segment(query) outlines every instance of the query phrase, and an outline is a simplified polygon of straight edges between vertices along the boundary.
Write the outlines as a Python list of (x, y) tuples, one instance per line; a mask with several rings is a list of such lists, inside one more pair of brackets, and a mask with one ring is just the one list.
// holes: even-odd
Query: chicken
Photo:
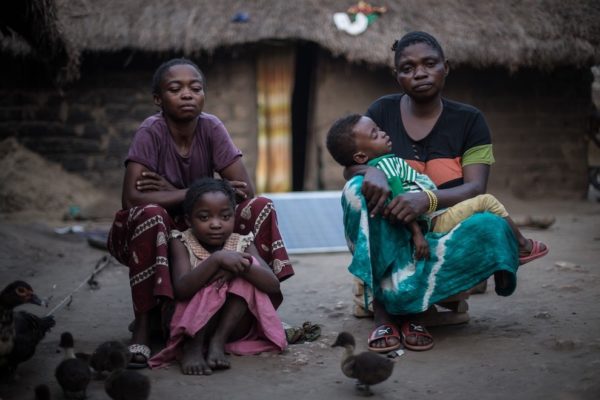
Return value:
[(57, 367), (55, 371), (55, 376), (62, 389), (66, 399), (80, 400), (86, 398), (86, 391), (91, 379), (92, 375), (88, 364), (75, 356), (74, 347), (74, 340), (72, 334), (68, 332), (65, 332), (61, 335), (60, 346), (64, 351), (64, 359)]
[(14, 374), (19, 364), (30, 359), (34, 354), (38, 344), (55, 324), (54, 318), (50, 316), (40, 318), (33, 314), (23, 311), (15, 313), (14, 308), (20, 305), (28, 303), (39, 305), (45, 304), (33, 291), (30, 285), (23, 281), (15, 281), (7, 286), (0, 294), (0, 375), (7, 376)]
[(148, 377), (136, 371), (126, 370), (125, 367), (128, 363), (128, 359), (121, 351), (113, 350), (109, 355), (110, 368), (112, 371), (105, 382), (105, 390), (112, 400), (144, 400), (148, 399), (150, 392), (150, 381)]
[(110, 354), (115, 351), (121, 353), (126, 361), (125, 365), (130, 362), (131, 354), (126, 345), (118, 341), (111, 340), (101, 343), (92, 354), (90, 360), (90, 364), (96, 373), (101, 374), (112, 371), (113, 367), (110, 360)]

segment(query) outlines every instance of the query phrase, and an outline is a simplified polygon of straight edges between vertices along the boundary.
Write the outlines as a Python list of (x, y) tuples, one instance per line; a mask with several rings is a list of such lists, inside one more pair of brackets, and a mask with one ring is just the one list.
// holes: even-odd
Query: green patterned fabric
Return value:
[(430, 246), (431, 260), (414, 260), (414, 251), (409, 230), (400, 225), (396, 226), (379, 217), (370, 218), (361, 191), (363, 176), (356, 176), (347, 182), (343, 190), (342, 201), (346, 239), (353, 258), (348, 268), (350, 272), (364, 283), (391, 314), (411, 314), (425, 311), (429, 306), (472, 287), (498, 271), (508, 271), (508, 285), (503, 289), (496, 288), (497, 294), (504, 296), (512, 294), (516, 287), (516, 272), (518, 268), (518, 248), (514, 234), (505, 220), (490, 213), (481, 213), (468, 218), (448, 233), (426, 233), (426, 238)]

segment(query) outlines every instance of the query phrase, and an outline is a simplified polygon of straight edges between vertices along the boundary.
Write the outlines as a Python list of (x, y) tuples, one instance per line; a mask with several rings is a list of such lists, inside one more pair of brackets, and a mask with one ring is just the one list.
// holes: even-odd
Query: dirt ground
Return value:
[[(524, 202), (500, 196), (513, 215), (554, 215), (557, 222), (547, 230), (524, 229), (526, 235), (542, 240), (551, 247), (550, 255), (522, 267), (515, 295), (505, 298), (495, 296), (491, 279), (486, 293), (469, 298), (470, 322), (462, 325), (431, 328), (436, 344), (430, 352), (408, 352), (398, 358), (393, 375), (388, 381), (373, 387), (376, 398), (389, 399), (560, 399), (600, 399), (600, 203), (587, 201), (554, 201)], [(310, 321), (322, 325), (322, 336), (316, 341), (293, 345), (284, 353), (232, 358), (232, 369), (209, 376), (183, 376), (176, 365), (164, 370), (142, 370), (152, 381), (151, 399), (339, 399), (358, 397), (352, 382), (342, 375), (339, 366), (341, 349), (330, 347), (338, 331), (347, 330), (357, 336), (359, 349), (364, 350), (373, 321), (352, 317), (351, 277), (346, 269), (351, 257), (347, 253), (292, 256), (296, 275), (281, 285), (286, 296), (280, 312), (283, 321), (294, 326)], [(0, 220), (0, 281), (3, 286), (17, 278), (27, 280), (39, 295), (51, 299), (48, 310), (29, 305), (22, 308), (41, 315), (47, 313), (90, 275), (98, 261), (107, 253), (89, 246), (83, 236), (74, 233), (58, 235), (53, 229), (75, 223), (18, 214), (5, 214)], [(54, 398), (63, 398), (54, 376), (54, 369), (61, 359), (57, 349), (60, 332), (69, 331), (75, 335), (77, 351), (91, 352), (100, 342), (110, 339), (128, 341), (127, 329), (132, 313), (126, 267), (110, 263), (98, 276), (99, 288), (92, 291), (86, 284), (74, 294), (72, 300), (56, 311), (56, 326), (39, 345), (33, 358), (19, 367), (17, 381), (0, 383), (0, 399), (32, 399), (34, 385), (49, 383)], [(88, 399), (107, 399), (102, 381), (96, 380), (89, 386)], [(107, 228), (108, 219), (91, 224), (81, 223), (88, 229)]]

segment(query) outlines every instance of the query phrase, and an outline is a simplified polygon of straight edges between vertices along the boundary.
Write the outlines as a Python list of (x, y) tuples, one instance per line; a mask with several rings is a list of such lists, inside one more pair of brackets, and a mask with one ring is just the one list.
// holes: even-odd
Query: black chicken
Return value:
[(28, 360), (34, 355), (37, 344), (42, 340), (45, 335), (55, 324), (54, 318), (50, 316), (41, 318), (28, 312), (22, 311), (16, 313), (12, 310), (17, 306), (27, 303), (39, 305), (45, 304), (33, 291), (30, 285), (23, 281), (15, 281), (7, 286), (0, 294), (0, 376), (10, 376), (15, 372), (18, 364)]
[(90, 366), (100, 375), (113, 371), (114, 367), (110, 360), (111, 353), (116, 352), (120, 353), (126, 361), (125, 366), (130, 362), (131, 354), (126, 345), (118, 341), (111, 340), (101, 343), (92, 354), (90, 360)]
[(150, 381), (148, 377), (136, 371), (126, 370), (125, 367), (129, 361), (122, 351), (113, 350), (109, 355), (110, 368), (112, 371), (105, 382), (105, 390), (112, 400), (144, 400), (148, 399), (150, 392)]
[(58, 365), (55, 371), (55, 376), (62, 389), (66, 399), (85, 399), (86, 395), (86, 390), (91, 380), (92, 375), (88, 364), (75, 356), (74, 347), (74, 340), (72, 334), (68, 332), (64, 332), (61, 337), (59, 346), (64, 349), (64, 355), (65, 359)]
[(50, 400), (51, 398), (50, 390), (47, 384), (40, 384), (35, 387), (34, 392), (35, 396), (35, 400)]

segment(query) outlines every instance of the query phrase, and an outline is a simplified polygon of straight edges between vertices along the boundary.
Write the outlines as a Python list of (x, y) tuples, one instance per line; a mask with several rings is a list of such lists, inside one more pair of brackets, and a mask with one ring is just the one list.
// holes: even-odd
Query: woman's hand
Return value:
[(410, 192), (399, 195), (392, 199), (383, 211), (383, 217), (386, 218), (392, 222), (397, 222), (407, 224), (415, 220), (419, 216), (425, 213), (429, 207), (429, 199), (426, 193), (422, 192)]
[(245, 253), (241, 253), (236, 251), (225, 250), (221, 250), (212, 254), (213, 257), (217, 257), (220, 268), (230, 272), (235, 276), (247, 271), (252, 263), (252, 258), (249, 254)]
[(160, 175), (154, 172), (149, 171), (145, 171), (141, 173), (141, 175), (136, 181), (136, 189), (142, 192), (155, 191), (169, 191), (178, 190), (168, 181)]
[(384, 210), (384, 206), (391, 192), (384, 172), (376, 168), (368, 168), (365, 172), (361, 190), (364, 197), (367, 203), (367, 207), (372, 218)]
[(238, 203), (248, 198), (247, 191), (248, 184), (246, 182), (242, 181), (228, 180), (227, 182), (232, 186), (235, 192), (236, 198), (236, 199)]

